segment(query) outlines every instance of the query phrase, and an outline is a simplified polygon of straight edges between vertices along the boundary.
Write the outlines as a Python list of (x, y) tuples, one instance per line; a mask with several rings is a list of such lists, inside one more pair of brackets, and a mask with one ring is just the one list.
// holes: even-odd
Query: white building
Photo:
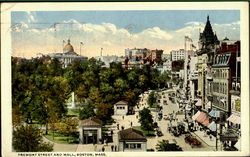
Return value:
[(63, 68), (65, 68), (75, 60), (87, 60), (88, 58), (84, 56), (78, 55), (75, 51), (74, 53), (74, 49), (73, 47), (70, 43), (70, 40), (68, 40), (68, 44), (65, 45), (63, 49), (63, 53), (53, 53), (48, 55), (53, 59), (54, 58), (55, 58), (59, 60), (62, 64)]
[(118, 151), (129, 152), (137, 152), (146, 151), (147, 149), (147, 139), (144, 137), (142, 132), (134, 129), (133, 128), (129, 128), (118, 132), (118, 143), (119, 143), (118, 147)]
[(198, 89), (198, 72), (196, 66), (196, 65), (198, 62), (198, 57), (196, 56), (191, 56), (189, 60), (189, 67), (188, 76), (190, 91), (191, 96), (192, 100), (196, 98), (197, 94), (196, 93)]
[(120, 101), (115, 104), (114, 105), (114, 115), (127, 115), (128, 113), (128, 102), (124, 101)]
[(81, 120), (79, 123), (79, 135), (80, 143), (84, 144), (88, 144), (92, 143), (95, 144), (99, 144), (101, 143), (102, 135), (102, 131), (101, 129), (102, 125), (102, 121), (98, 119), (92, 118), (88, 118), (90, 119)]
[(115, 62), (119, 61), (118, 60), (118, 56), (117, 56), (111, 55), (113, 56), (99, 56), (95, 57), (96, 60), (101, 61), (104, 63), (103, 67), (105, 67), (109, 68), (110, 67), (110, 63)]
[(172, 50), (171, 53), (171, 57), (172, 61), (183, 60), (185, 59), (185, 54), (184, 56), (185, 50), (183, 49), (179, 49), (181, 50)]

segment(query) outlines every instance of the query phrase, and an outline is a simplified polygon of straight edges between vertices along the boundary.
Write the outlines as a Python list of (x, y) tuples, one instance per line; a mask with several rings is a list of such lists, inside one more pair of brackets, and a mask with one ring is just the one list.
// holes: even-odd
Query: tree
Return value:
[(15, 107), (13, 108), (12, 109), (12, 122), (13, 126), (17, 126), (21, 124), (21, 113), (19, 108)]
[(139, 114), (139, 122), (141, 123), (141, 127), (143, 130), (147, 130), (149, 135), (149, 131), (153, 130), (153, 118), (151, 114), (151, 111), (147, 108), (142, 108), (144, 109), (140, 111)]
[(174, 143), (169, 143), (169, 141), (167, 140), (162, 140), (161, 142), (160, 140), (156, 146), (156, 149), (159, 151), (182, 151), (182, 148)]
[(18, 152), (34, 152), (49, 151), (47, 152), (53, 151), (53, 144), (44, 142), (43, 143), (42, 138), (41, 131), (37, 128), (34, 127), (30, 125), (25, 125), (27, 126), (19, 126), (14, 129), (13, 134), (13, 148)]
[(153, 106), (156, 102), (156, 96), (154, 90), (152, 93), (151, 91), (148, 97), (147, 103), (149, 104), (149, 107), (153, 107)]
[(94, 110), (95, 106), (92, 104), (88, 103), (84, 104), (81, 104), (80, 106), (79, 119), (81, 120), (89, 118), (95, 116)]

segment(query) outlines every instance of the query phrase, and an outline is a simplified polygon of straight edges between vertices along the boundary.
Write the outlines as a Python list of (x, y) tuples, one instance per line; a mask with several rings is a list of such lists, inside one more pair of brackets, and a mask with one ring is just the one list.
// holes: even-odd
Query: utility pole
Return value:
[(102, 49), (101, 47), (101, 57), (102, 55), (103, 47)]

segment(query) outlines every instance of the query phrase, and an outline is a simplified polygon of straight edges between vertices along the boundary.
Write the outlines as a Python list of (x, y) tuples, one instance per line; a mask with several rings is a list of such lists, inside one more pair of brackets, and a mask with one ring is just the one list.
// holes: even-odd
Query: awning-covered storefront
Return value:
[(202, 102), (201, 99), (197, 99), (199, 100), (195, 103), (195, 106), (202, 106)]
[(195, 120), (200, 123), (204, 125), (204, 126), (208, 126), (209, 124), (209, 119), (206, 113), (202, 112), (200, 114)]
[(241, 124), (240, 118), (241, 117), (235, 114), (231, 114), (231, 116), (227, 119), (228, 121), (233, 123), (236, 124)]
[(212, 131), (216, 131), (216, 123), (214, 121), (212, 122), (208, 125), (208, 128)]
[(201, 123), (205, 126), (208, 126), (210, 124), (209, 121), (208, 117)]
[(212, 109), (209, 113), (210, 116), (212, 117), (219, 118), (220, 116), (220, 111), (216, 110), (217, 109)]
[(194, 115), (193, 114), (192, 119), (195, 120), (196, 120), (196, 118), (202, 113), (199, 111)]
[(205, 121), (207, 118), (207, 117), (206, 113), (202, 112), (201, 113), (195, 120), (196, 120), (196, 121), (201, 123)]

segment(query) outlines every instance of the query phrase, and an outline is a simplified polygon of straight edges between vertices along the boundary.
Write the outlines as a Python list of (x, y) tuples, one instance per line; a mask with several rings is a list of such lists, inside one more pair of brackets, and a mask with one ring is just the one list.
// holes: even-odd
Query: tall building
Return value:
[(213, 58), (215, 53), (219, 47), (219, 43), (220, 43), (216, 35), (213, 31), (212, 27), (210, 23), (209, 17), (208, 15), (206, 24), (204, 30), (200, 35), (198, 44), (199, 48), (197, 52), (198, 60), (197, 64), (198, 72), (198, 90), (197, 95), (201, 100), (202, 106), (202, 110), (206, 111), (207, 112), (209, 108), (211, 108), (212, 95), (211, 94), (210, 89), (212, 82), (212, 78), (211, 67), (213, 62)]
[(171, 53), (171, 57), (172, 61), (183, 60), (185, 59), (185, 55), (184, 54), (185, 50), (183, 49), (179, 49), (181, 50), (173, 50), (169, 53)]
[(212, 86), (208, 88), (212, 94), (212, 108), (215, 108), (220, 111), (221, 115), (221, 121), (225, 122), (228, 117), (230, 116), (231, 112), (231, 96), (230, 91), (232, 88), (232, 77), (235, 76), (236, 66), (236, 57), (235, 53), (225, 53), (221, 54), (216, 54), (214, 58), (214, 62), (212, 66), (213, 79)]
[(63, 53), (53, 53), (48, 55), (53, 59), (54, 58), (55, 58), (59, 60), (62, 64), (63, 68), (65, 68), (74, 61), (77, 60), (87, 60), (88, 58), (84, 56), (79, 55), (75, 52), (73, 47), (70, 43), (70, 40), (68, 40), (68, 43), (64, 46), (63, 51)]

